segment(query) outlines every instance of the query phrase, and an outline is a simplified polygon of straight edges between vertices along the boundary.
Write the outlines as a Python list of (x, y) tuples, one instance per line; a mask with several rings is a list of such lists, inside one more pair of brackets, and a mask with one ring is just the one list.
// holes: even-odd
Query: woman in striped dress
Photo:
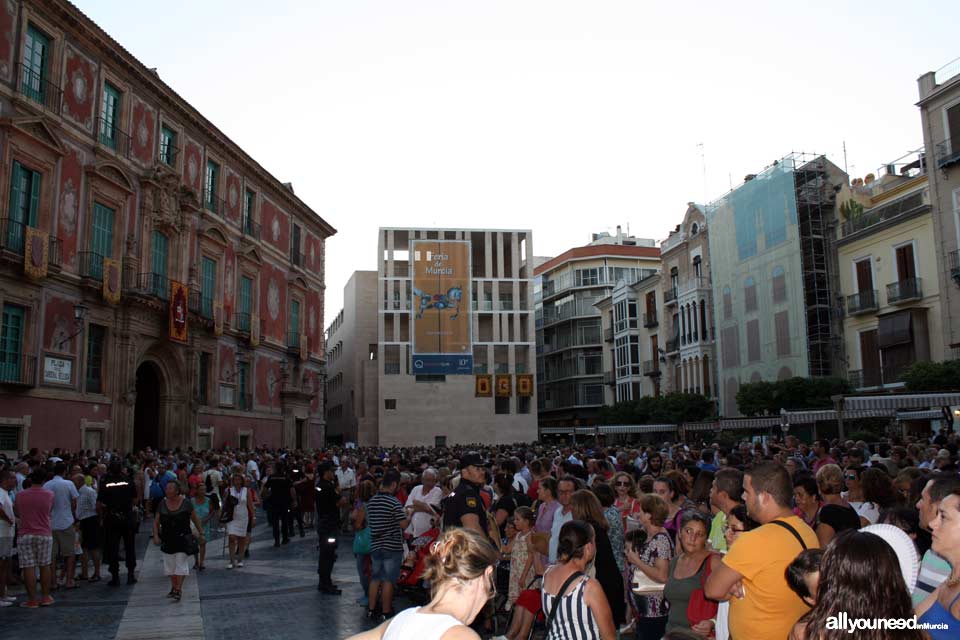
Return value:
[(599, 581), (586, 576), (586, 568), (596, 554), (594, 529), (584, 521), (574, 520), (563, 525), (559, 533), (558, 548), (558, 562), (545, 573), (543, 581), (542, 600), (543, 611), (549, 616), (547, 622), (547, 640), (615, 640), (617, 632), (608, 602)]

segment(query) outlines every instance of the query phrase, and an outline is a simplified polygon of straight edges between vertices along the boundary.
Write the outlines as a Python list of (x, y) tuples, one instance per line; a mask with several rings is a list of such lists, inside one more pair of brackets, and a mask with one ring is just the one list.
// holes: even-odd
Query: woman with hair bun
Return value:
[(564, 639), (578, 640), (591, 639), (614, 640), (617, 636), (617, 631), (607, 599), (599, 582), (585, 575), (587, 565), (593, 560), (596, 554), (595, 532), (592, 526), (580, 520), (573, 520), (563, 525), (559, 533), (558, 548), (558, 564), (548, 569), (544, 576), (542, 595), (543, 610), (547, 615), (547, 640)]
[(447, 531), (434, 543), (427, 558), (424, 578), (431, 583), (432, 599), (427, 605), (404, 610), (375, 628), (351, 637), (356, 640), (479, 640), (480, 636), (469, 626), (494, 594), (494, 569), (499, 554), (484, 536), (472, 530), (455, 528)]

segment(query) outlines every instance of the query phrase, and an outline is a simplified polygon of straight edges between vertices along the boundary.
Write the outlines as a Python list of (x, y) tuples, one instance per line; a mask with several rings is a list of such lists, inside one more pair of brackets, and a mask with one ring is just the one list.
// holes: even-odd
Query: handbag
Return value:
[(357, 555), (363, 555), (371, 553), (371, 531), (369, 526), (366, 522), (366, 509), (364, 505), (362, 508), (364, 512), (364, 519), (365, 527), (356, 532), (353, 542), (353, 552)]
[(554, 597), (554, 601), (550, 611), (545, 621), (546, 637), (549, 638), (551, 634), (552, 624), (560, 602), (567, 589), (572, 582), (579, 577), (585, 575), (578, 571), (570, 575), (560, 588)]
[(219, 520), (222, 525), (233, 520), (235, 508), (239, 501), (233, 494), (229, 494), (225, 502), (224, 507), (221, 513)]
[(713, 555), (712, 553), (707, 555), (697, 573), (703, 572), (700, 581), (700, 587), (692, 592), (687, 605), (687, 615), (688, 621), (691, 627), (705, 620), (716, 619), (719, 604), (717, 601), (711, 600), (706, 598), (704, 588), (705, 583), (711, 572), (710, 565), (710, 561)]
[(187, 556), (195, 556), (199, 554), (199, 543), (198, 538), (191, 533), (189, 533), (184, 535), (185, 543), (185, 552)]

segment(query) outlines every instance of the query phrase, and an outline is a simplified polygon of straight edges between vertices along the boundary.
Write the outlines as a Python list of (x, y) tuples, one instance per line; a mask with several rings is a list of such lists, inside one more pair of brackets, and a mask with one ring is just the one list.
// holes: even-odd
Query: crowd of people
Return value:
[[(358, 579), (364, 591), (357, 603), (377, 626), (362, 637), (447, 639), (496, 635), (497, 640), (525, 640), (540, 630), (549, 638), (824, 638), (849, 637), (845, 619), (919, 619), (928, 629), (858, 629), (856, 637), (956, 638), (960, 629), (960, 483), (957, 435), (944, 433), (928, 439), (893, 439), (879, 443), (757, 438), (726, 447), (717, 443), (644, 445), (588, 443), (425, 448), (220, 451), (28, 451), (15, 460), (0, 459), (0, 607), (16, 603), (7, 586), (22, 583), (26, 593), (19, 606), (33, 608), (53, 605), (52, 591), (100, 581), (103, 562), (116, 588), (122, 557), (129, 585), (136, 582), (135, 534), (148, 520), (176, 601), (191, 570), (206, 570), (206, 544), (217, 536), (226, 536), (230, 555), (223, 569), (242, 570), (259, 509), (265, 510), (276, 547), (313, 527), (318, 537), (318, 590), (339, 595), (331, 575), (339, 535), (351, 534)], [(425, 605), (396, 613), (397, 592)]]

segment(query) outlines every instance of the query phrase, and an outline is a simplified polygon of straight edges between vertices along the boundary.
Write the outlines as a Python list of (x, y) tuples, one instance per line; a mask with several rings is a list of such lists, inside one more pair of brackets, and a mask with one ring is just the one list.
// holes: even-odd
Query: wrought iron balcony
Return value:
[(180, 150), (175, 144), (165, 144), (161, 142), (159, 157), (160, 162), (170, 167), (175, 167)]
[(664, 292), (664, 305), (676, 304), (677, 300), (678, 292), (677, 288), (671, 287)]
[(286, 331), (286, 345), (289, 350), (294, 350), (299, 353), (300, 347), (300, 336), (299, 332), (293, 331)]
[(847, 311), (849, 315), (855, 315), (877, 311), (878, 307), (877, 297), (877, 290), (866, 290), (855, 294), (847, 296)]
[(253, 409), (253, 398), (252, 394), (246, 393), (242, 393), (236, 395), (236, 409), (242, 410), (249, 411)]
[(131, 146), (131, 138), (129, 134), (121, 129), (117, 121), (111, 121), (101, 118), (99, 122), (99, 128), (98, 139), (101, 145), (110, 149), (123, 156), (128, 156)]
[(251, 314), (247, 312), (237, 312), (234, 314), (233, 329), (242, 333), (249, 333), (251, 328)]
[(214, 300), (212, 295), (205, 296), (202, 291), (196, 290), (190, 292), (188, 300), (188, 310), (204, 319), (213, 320), (213, 312)]
[(614, 338), (613, 329), (609, 327), (604, 330), (604, 342), (613, 342)]
[(656, 312), (651, 313), (643, 313), (643, 326), (646, 328), (650, 328), (658, 326), (658, 316)]
[(642, 371), (644, 375), (649, 376), (656, 376), (660, 375), (660, 363), (658, 359), (654, 359), (650, 360), (645, 360), (642, 365)]
[(942, 142), (935, 144), (935, 155), (938, 168), (942, 169), (955, 164), (960, 163), (960, 141), (952, 140), (948, 137)]
[(666, 352), (669, 353), (675, 352), (679, 350), (680, 342), (680, 337), (676, 337), (666, 340)]
[(923, 297), (920, 278), (908, 278), (887, 285), (887, 298), (889, 304), (898, 304), (918, 300)]
[(260, 224), (256, 223), (249, 217), (244, 221), (243, 228), (243, 235), (258, 241), (261, 239), (261, 232), (262, 228)]
[(37, 360), (36, 356), (24, 355), (10, 359), (8, 353), (8, 358), (4, 362), (0, 362), (0, 384), (21, 387), (34, 387), (36, 384), (36, 368)]
[(44, 74), (37, 73), (34, 69), (19, 62), (17, 66), (17, 75), (18, 81), (17, 88), (18, 92), (52, 112), (60, 114), (63, 92), (60, 87), (46, 79)]
[(203, 205), (205, 209), (222, 217), (226, 216), (227, 206), (226, 201), (220, 197), (216, 190), (211, 190), (205, 189)]
[(169, 278), (162, 274), (147, 272), (135, 274), (134, 281), (130, 283), (128, 288), (141, 295), (151, 296), (166, 302), (170, 300), (170, 293), (171, 287)]
[[(23, 256), (25, 252), (25, 244), (27, 225), (21, 222), (8, 218), (0, 218), (0, 250), (6, 250), (18, 256)], [(62, 262), (62, 241), (55, 236), (49, 234), (48, 257), (48, 266), (60, 268)]]
[(95, 252), (78, 252), (79, 274), (81, 277), (88, 278), (98, 281), (103, 281), (103, 266), (104, 256)]

